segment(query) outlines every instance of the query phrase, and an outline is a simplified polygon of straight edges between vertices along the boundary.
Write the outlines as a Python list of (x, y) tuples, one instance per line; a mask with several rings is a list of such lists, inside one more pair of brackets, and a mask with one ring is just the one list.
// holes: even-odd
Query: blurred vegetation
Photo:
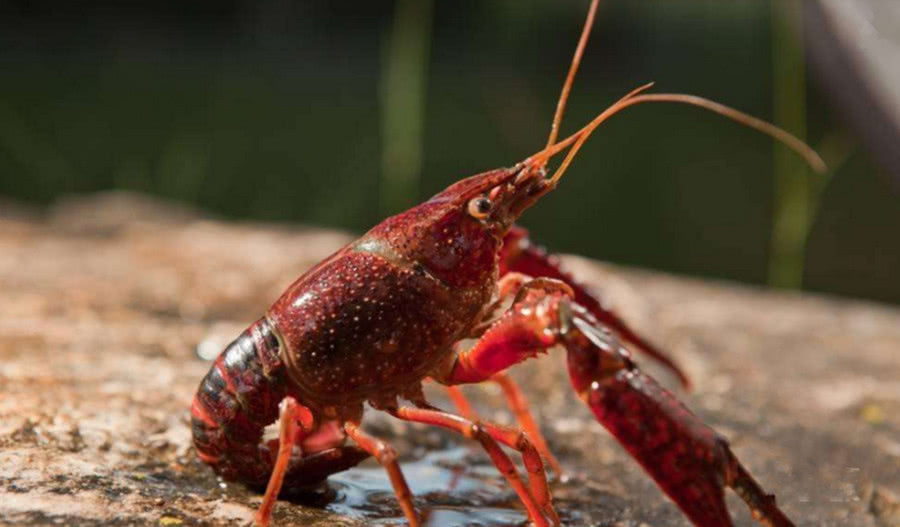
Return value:
[[(67, 193), (124, 188), (184, 201), (228, 217), (308, 223), (363, 232), (386, 214), (416, 204), (460, 177), (515, 162), (542, 147), (562, 81), (586, 11), (586, 1), (436, 1), (424, 7), (407, 2), (200, 1), (171, 6), (156, 2), (0, 3), (0, 194), (43, 205)], [(644, 105), (614, 118), (591, 139), (556, 192), (522, 218), (537, 240), (555, 249), (632, 265), (759, 284), (767, 283), (900, 302), (897, 193), (842, 122), (812, 74), (807, 78), (797, 27), (784, 21), (772, 1), (603, 1), (562, 129), (571, 132), (631, 88), (653, 79), (659, 90), (699, 94), (782, 124), (820, 149), (832, 168), (827, 186), (765, 137), (694, 108)], [(778, 274), (779, 249), (789, 252), (783, 280)], [(801, 212), (785, 223), (784, 203)]]

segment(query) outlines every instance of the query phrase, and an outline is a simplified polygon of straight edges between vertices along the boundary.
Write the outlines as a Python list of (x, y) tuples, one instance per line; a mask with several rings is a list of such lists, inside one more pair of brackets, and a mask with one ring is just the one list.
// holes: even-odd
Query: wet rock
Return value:
[[(261, 313), (298, 274), (349, 240), (347, 236), (325, 231), (223, 222), (144, 198), (119, 195), (68, 202), (44, 218), (34, 213), (0, 215), (0, 503), (0, 525), (235, 525), (249, 523), (260, 496), (239, 484), (221, 482), (195, 456), (190, 445), (188, 407), (195, 388), (210, 365), (196, 351), (225, 344)], [(730, 440), (736, 453), (800, 526), (896, 526), (900, 480), (900, 310), (844, 299), (782, 293), (630, 270), (569, 257), (568, 266), (603, 293), (628, 320), (685, 366), (697, 388), (689, 395), (675, 389), (696, 412)], [(568, 386), (561, 353), (553, 353), (512, 372), (523, 384), (551, 445), (570, 474), (552, 486), (565, 525), (688, 526), (680, 513), (576, 400)], [(372, 411), (366, 418), (370, 431), (390, 440), (399, 450), (420, 510), (428, 513), (428, 525), (516, 525), (525, 520), (513, 494), (479, 451), (449, 434), (417, 426), (406, 427)], [(402, 517), (381, 469), (370, 460), (359, 468), (331, 477), (328, 485), (279, 503), (275, 513), (276, 525), (351, 526), (401, 522)], [(483, 417), (512, 422), (494, 386), (466, 387)], [(732, 496), (728, 501), (738, 526), (754, 525), (742, 503)], [(641, 363), (672, 388), (675, 381), (651, 363)], [(441, 406), (449, 406), (441, 391), (428, 387), (428, 396)]]

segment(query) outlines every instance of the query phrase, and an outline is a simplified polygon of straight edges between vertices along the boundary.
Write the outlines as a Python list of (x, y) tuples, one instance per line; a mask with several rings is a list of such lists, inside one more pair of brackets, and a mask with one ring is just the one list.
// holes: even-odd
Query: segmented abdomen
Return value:
[(261, 318), (224, 349), (200, 384), (191, 406), (193, 442), (201, 459), (212, 466), (217, 473), (230, 480), (238, 480), (254, 486), (265, 486), (274, 461), (274, 452), (261, 442), (264, 428), (277, 419), (278, 404), (287, 394), (282, 362), (279, 356), (279, 343), (268, 320)]

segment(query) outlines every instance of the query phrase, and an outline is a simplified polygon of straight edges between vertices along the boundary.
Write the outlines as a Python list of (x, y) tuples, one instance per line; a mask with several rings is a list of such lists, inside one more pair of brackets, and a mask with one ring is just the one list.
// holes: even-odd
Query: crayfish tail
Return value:
[(226, 479), (241, 481), (254, 486), (265, 486), (274, 463), (274, 453), (261, 443), (265, 426), (277, 420), (278, 404), (287, 394), (285, 383), (277, 380), (280, 373), (280, 362), (278, 358), (278, 341), (268, 321), (260, 319), (227, 346), (217, 358), (198, 388), (191, 407), (193, 441), (199, 457)]
[[(263, 441), (264, 428), (278, 419), (280, 401), (290, 395), (296, 397), (290, 390), (279, 353), (279, 340), (271, 324), (264, 318), (256, 322), (223, 350), (199, 386), (191, 406), (193, 442), (199, 457), (225, 479), (239, 481), (257, 489), (265, 489), (275, 466), (279, 446), (277, 441)], [(300, 457), (292, 457), (283, 481), (283, 490), (288, 491), (313, 485), (323, 480), (329, 475), (353, 467), (368, 457), (368, 453), (356, 447), (337, 445)]]

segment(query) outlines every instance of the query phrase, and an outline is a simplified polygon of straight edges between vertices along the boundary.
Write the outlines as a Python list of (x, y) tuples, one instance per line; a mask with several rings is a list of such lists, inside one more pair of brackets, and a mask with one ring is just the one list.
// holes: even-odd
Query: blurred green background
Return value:
[[(0, 2), (0, 195), (42, 206), (65, 194), (122, 188), (186, 202), (229, 218), (313, 224), (362, 232), (385, 216), (420, 202), (458, 178), (520, 160), (543, 146), (560, 87), (587, 10), (587, 0), (292, 2), (282, 0), (164, 3), (137, 0), (128, 2)], [(820, 177), (768, 138), (696, 108), (646, 104), (614, 118), (593, 136), (557, 190), (522, 218), (536, 240), (554, 249), (621, 263), (681, 273), (900, 302), (900, 210), (896, 182), (877, 167), (805, 65), (800, 11), (781, 1), (644, 1), (604, 0), (570, 102), (562, 134), (573, 131), (630, 89), (653, 79), (659, 91), (691, 93), (708, 97), (784, 126), (818, 148), (832, 170)]]

